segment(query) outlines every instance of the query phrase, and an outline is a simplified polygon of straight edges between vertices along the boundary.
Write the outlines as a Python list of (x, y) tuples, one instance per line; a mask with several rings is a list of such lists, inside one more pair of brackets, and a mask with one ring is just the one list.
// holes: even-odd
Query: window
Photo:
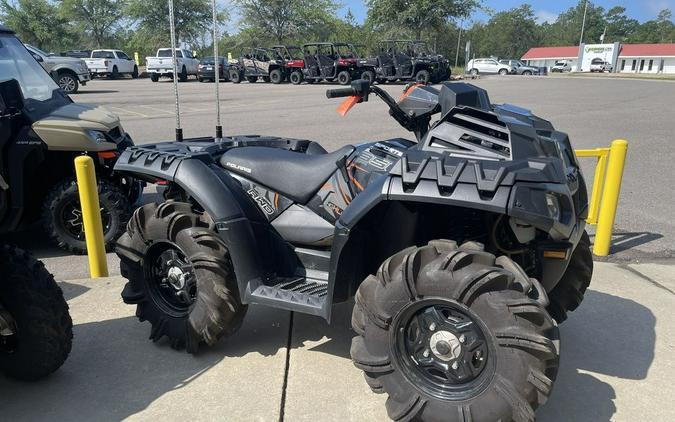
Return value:
[(95, 51), (93, 52), (91, 57), (94, 58), (113, 59), (115, 58), (113, 53), (112, 51), (98, 50), (100, 51)]
[(118, 58), (126, 60), (131, 60), (128, 55), (121, 51), (117, 51), (117, 54)]
[(644, 69), (645, 60), (644, 59), (640, 61), (640, 66), (639, 71), (643, 71)]
[(653, 63), (653, 59), (650, 59), (649, 62), (648, 67), (648, 71), (652, 71)]
[(637, 70), (636, 69), (637, 60), (633, 59), (635, 60), (632, 60), (631, 70), (633, 71)]
[[(193, 58), (191, 51), (185, 50), (179, 50), (181, 51), (177, 51), (177, 57), (192, 58)], [(182, 54), (182, 55), (180, 54), (181, 52)]]
[(627, 60), (623, 59), (621, 65), (621, 69), (622, 71), (625, 70), (626, 61)]

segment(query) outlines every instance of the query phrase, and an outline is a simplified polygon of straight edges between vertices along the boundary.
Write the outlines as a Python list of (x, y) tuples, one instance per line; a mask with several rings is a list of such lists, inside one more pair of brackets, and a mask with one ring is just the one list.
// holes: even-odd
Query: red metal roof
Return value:
[(664, 43), (660, 44), (623, 44), (619, 56), (622, 57), (664, 57), (671, 56), (675, 57), (675, 43)]
[(566, 58), (578, 58), (579, 48), (578, 46), (564, 46), (562, 47), (538, 47), (532, 48), (524, 54), (521, 60), (551, 59)]

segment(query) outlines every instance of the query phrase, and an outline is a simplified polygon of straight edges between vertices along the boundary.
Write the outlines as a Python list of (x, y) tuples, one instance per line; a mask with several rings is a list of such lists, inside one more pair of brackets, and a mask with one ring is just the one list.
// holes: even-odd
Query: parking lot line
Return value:
[(137, 116), (146, 118), (150, 117), (150, 116), (137, 112), (130, 110), (112, 106), (107, 107), (114, 111), (118, 114), (125, 115)]

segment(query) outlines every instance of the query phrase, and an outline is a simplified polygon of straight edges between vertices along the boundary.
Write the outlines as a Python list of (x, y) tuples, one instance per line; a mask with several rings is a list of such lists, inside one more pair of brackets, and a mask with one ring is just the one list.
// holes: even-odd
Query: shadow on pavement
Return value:
[[(655, 339), (655, 317), (649, 309), (634, 301), (595, 291), (588, 291), (583, 305), (561, 325), (561, 364), (552, 397), (537, 413), (539, 421), (548, 422), (588, 421), (598, 422), (611, 420), (616, 410), (614, 402), (616, 395), (612, 386), (598, 378), (595, 374), (629, 380), (645, 379), (654, 357)], [(302, 347), (304, 341), (314, 341), (326, 336), (328, 340), (309, 348), (308, 351), (326, 353), (348, 359), (351, 339), (355, 334), (351, 329), (350, 320), (352, 303), (335, 306), (333, 313), (333, 325), (327, 325), (323, 320), (295, 314), (294, 320), (292, 348)]]
[(657, 240), (664, 238), (662, 234), (650, 232), (615, 232), (612, 237), (611, 249), (610, 253), (619, 253), (648, 243)]
[[(171, 349), (166, 341), (154, 343), (148, 340), (149, 323), (139, 323), (136, 316), (75, 325), (73, 349), (69, 358), (61, 369), (44, 380), (32, 383), (18, 382), (0, 376), (0, 406), (4, 420), (20, 421), (27, 420), (79, 421), (118, 421), (142, 411), (159, 398), (174, 391), (189, 387), (196, 380), (204, 376), (211, 368), (225, 360), (225, 370), (205, 376), (217, 379), (214, 384), (201, 383), (195, 394), (195, 402), (185, 404), (197, 410), (200, 395), (234, 394), (237, 383), (247, 383), (247, 378), (228, 379), (231, 375), (230, 367), (246, 372), (254, 369), (240, 363), (246, 354), (252, 354), (252, 365), (260, 360), (257, 354), (270, 355), (280, 352), (279, 359), (283, 359), (288, 330), (288, 313), (267, 308), (253, 308), (240, 331), (231, 338), (225, 339), (212, 348), (205, 348), (195, 356)], [(278, 379), (280, 389), (282, 374), (267, 374)], [(218, 396), (210, 396), (206, 401), (216, 401)], [(283, 373), (283, 364), (278, 365)]]
[(85, 293), (91, 289), (86, 286), (80, 284), (65, 282), (58, 282), (59, 286), (62, 290), (64, 298), (67, 302)]
[(616, 394), (611, 385), (598, 378), (595, 374), (629, 380), (638, 380), (645, 379), (654, 357), (656, 319), (649, 309), (634, 301), (595, 291), (588, 291), (581, 307), (570, 315), (569, 319), (561, 326), (561, 365), (551, 399), (538, 411), (538, 420), (546, 422), (555, 421), (591, 421), (598, 422), (611, 420), (616, 408), (614, 401)]

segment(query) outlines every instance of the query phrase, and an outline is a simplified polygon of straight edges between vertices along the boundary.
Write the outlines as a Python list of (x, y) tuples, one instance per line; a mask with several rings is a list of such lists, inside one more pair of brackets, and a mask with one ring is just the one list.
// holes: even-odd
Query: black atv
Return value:
[[(72, 338), (72, 322), (61, 290), (43, 264), (24, 251), (3, 242), (0, 246), (0, 372), (17, 379), (34, 380), (50, 374), (62, 365), (71, 350)], [(15, 128), (21, 125), (16, 121), (21, 119), (23, 107), (20, 86), (15, 80), (0, 82), (0, 184), (2, 188), (0, 192), (0, 234), (5, 234), (13, 225), (8, 223), (14, 217), (13, 206), (16, 193), (11, 190), (16, 177), (24, 177), (21, 173), (16, 173), (9, 161), (16, 158), (16, 149), (7, 148), (13, 141)]]
[(235, 61), (229, 63), (229, 78), (234, 83), (239, 83), (244, 79), (251, 83), (256, 83), (260, 77), (266, 82), (270, 82), (270, 66), (273, 61), (274, 52), (265, 48), (249, 48)]
[(416, 140), (397, 139), (346, 146), (329, 154), (316, 142), (275, 137), (235, 136), (215, 140), (208, 138), (135, 147), (123, 152), (115, 170), (167, 186), (164, 202), (139, 207), (116, 248), (127, 283), (121, 295), (126, 303), (136, 305), (138, 319), (152, 323), (151, 339), (168, 337), (173, 346), (195, 353), (201, 343), (212, 345), (221, 337), (233, 334), (241, 325), (249, 303), (262, 304), (330, 319), (333, 305), (354, 298), (352, 358), (375, 393), (388, 393), (387, 409), (392, 420), (533, 421), (535, 409), (549, 397), (559, 361), (558, 323), (579, 305), (592, 276), (592, 260), (584, 220), (587, 214), (587, 190), (567, 135), (523, 108), (491, 104), (485, 91), (470, 84), (445, 82), (438, 88), (416, 85), (408, 86), (398, 103), (384, 90), (359, 79), (348, 88), (328, 90), (328, 98), (348, 97), (339, 109), (342, 114), (374, 93), (389, 106), (392, 118), (415, 135)]
[(359, 65), (368, 73), (367, 77), (375, 77), (378, 82), (397, 81), (413, 81), (424, 84), (431, 83), (437, 83), (448, 80), (451, 75), (449, 61), (442, 56), (431, 53), (426, 43), (422, 41), (404, 40), (385, 40), (378, 43), (378, 56), (360, 60)]
[(356, 55), (352, 50), (350, 44), (344, 43), (332, 43), (324, 42), (303, 44), (304, 60), (301, 76), (303, 77), (297, 79), (298, 73), (292, 73), (289, 80), (294, 84), (299, 84), (303, 81), (310, 83), (322, 81), (332, 82), (335, 81), (342, 85), (348, 85), (357, 74), (357, 60)]

